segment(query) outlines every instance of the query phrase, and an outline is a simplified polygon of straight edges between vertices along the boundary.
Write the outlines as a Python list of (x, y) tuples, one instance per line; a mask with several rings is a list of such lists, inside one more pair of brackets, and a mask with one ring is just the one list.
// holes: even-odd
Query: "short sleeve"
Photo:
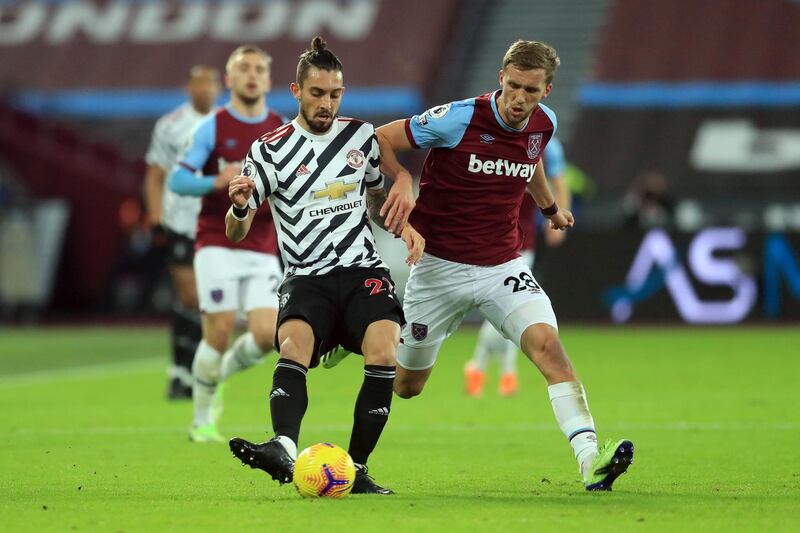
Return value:
[(190, 141), (185, 151), (179, 159), (179, 165), (191, 171), (195, 172), (203, 168), (206, 164), (214, 148), (216, 133), (216, 117), (213, 116), (200, 123), (194, 131)]
[(147, 164), (157, 166), (166, 171), (171, 170), (173, 160), (170, 155), (170, 150), (165, 131), (165, 121), (159, 120), (155, 124), (148, 149), (146, 153), (145, 158)]
[(539, 105), (540, 109), (545, 113), (551, 122), (553, 127), (553, 131), (552, 135), (554, 138), (557, 132), (558, 123), (555, 112), (547, 106), (541, 102), (537, 105)]
[(242, 171), (242, 175), (249, 177), (254, 180), (256, 187), (248, 203), (250, 209), (256, 210), (266, 201), (268, 197), (276, 191), (278, 186), (277, 177), (271, 159), (266, 152), (263, 142), (257, 139), (252, 145), (243, 164)]
[(475, 108), (474, 99), (469, 99), (464, 101), (454, 102), (434, 107), (419, 115), (414, 116), (406, 120), (405, 126), (407, 135), (412, 146), (419, 148), (432, 148), (436, 147), (453, 148), (459, 144), (471, 120)]
[(562, 176), (565, 171), (566, 164), (563, 147), (560, 141), (556, 138), (552, 137), (545, 148), (543, 156), (545, 173), (548, 179), (553, 179)]
[(377, 137), (373, 132), (371, 144), (371, 149), (368, 155), (365, 175), (366, 187), (369, 189), (382, 189), (384, 186), (384, 178), (380, 171), (380, 164), (381, 162), (380, 151)]

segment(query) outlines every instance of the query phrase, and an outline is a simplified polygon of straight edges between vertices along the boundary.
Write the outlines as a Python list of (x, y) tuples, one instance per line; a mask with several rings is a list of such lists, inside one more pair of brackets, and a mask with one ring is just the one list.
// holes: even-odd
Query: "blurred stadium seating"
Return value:
[[(45, 319), (113, 313), (148, 317), (166, 308), (158, 258), (141, 211), (142, 158), (155, 118), (183, 101), (182, 84), (189, 66), (200, 63), (221, 67), (230, 51), (243, 41), (261, 45), (274, 56), (271, 107), (290, 116), (296, 111), (288, 90), (298, 55), (314, 34), (321, 33), (345, 63), (347, 92), (342, 112), (380, 123), (417, 113), (429, 105), (470, 96), (496, 88), (500, 56), (515, 38), (542, 39), (558, 48), (563, 63), (548, 103), (560, 117), (559, 135), (565, 143), (581, 211), (564, 248), (541, 251), (538, 274), (555, 301), (560, 320), (734, 322), (745, 320), (795, 320), (800, 317), (800, 76), (800, 1), (784, 0), (716, 0), (520, 0), (354, 1), (312, 0), (257, 2), (221, 1), (35, 0), (0, 4), (0, 224), (9, 224), (7, 214), (53, 198), (65, 201), (69, 216), (51, 296), (31, 303)], [(625, 227), (624, 199), (638, 174), (653, 170), (663, 175), (676, 207), (663, 228)], [(7, 291), (0, 293), (0, 316), (18, 317), (14, 310), (27, 304)], [(14, 283), (19, 270), (4, 270), (0, 260), (0, 290)], [(13, 251), (0, 238), (0, 255)]]

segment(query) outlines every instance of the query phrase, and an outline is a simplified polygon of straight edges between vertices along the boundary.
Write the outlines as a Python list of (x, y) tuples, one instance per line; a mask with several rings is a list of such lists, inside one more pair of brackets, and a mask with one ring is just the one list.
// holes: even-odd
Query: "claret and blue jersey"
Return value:
[(214, 190), (214, 178), (227, 164), (233, 164), (240, 168), (253, 141), (281, 126), (285, 121), (280, 115), (268, 109), (258, 117), (246, 117), (226, 106), (201, 123), (194, 132), (190, 143), (169, 179), (169, 188), (179, 194), (203, 197), (201, 211), (198, 219), (196, 247), (213, 246), (251, 250), (276, 255), (278, 250), (274, 224), (268, 209), (258, 213), (247, 238), (238, 243), (232, 243), (225, 236), (225, 215), (230, 205), (227, 189)]
[(523, 128), (515, 129), (504, 123), (497, 111), (497, 92), (439, 106), (406, 120), (406, 134), (413, 147), (430, 149), (421, 173), (419, 198), (409, 221), (426, 238), (426, 252), (446, 260), (474, 265), (492, 265), (501, 264), (517, 257), (522, 244), (522, 233), (519, 223), (519, 212), (528, 182), (532, 179), (535, 167), (558, 125), (552, 110), (540, 103)]

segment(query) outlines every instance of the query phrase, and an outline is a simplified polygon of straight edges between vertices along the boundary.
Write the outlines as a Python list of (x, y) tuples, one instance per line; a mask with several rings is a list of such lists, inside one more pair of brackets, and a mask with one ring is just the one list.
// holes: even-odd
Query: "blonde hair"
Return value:
[(521, 70), (542, 69), (546, 71), (546, 81), (549, 85), (552, 81), (556, 70), (560, 64), (560, 60), (555, 49), (551, 46), (545, 43), (537, 41), (518, 40), (512, 43), (503, 58), (502, 69), (505, 71), (510, 64)]
[(258, 46), (252, 45), (243, 45), (236, 48), (230, 55), (226, 63), (226, 72), (229, 72), (232, 68), (237, 56), (250, 53), (254, 53), (260, 55), (265, 60), (267, 68), (270, 68), (272, 59), (270, 55)]

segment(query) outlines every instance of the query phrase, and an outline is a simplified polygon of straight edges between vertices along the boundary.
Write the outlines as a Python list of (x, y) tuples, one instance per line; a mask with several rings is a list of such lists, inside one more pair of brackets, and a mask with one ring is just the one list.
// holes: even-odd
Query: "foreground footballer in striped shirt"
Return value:
[[(245, 238), (259, 208), (268, 201), (274, 214), (286, 276), (279, 290), (278, 343), (281, 358), (276, 365), (270, 399), (274, 438), (258, 445), (236, 437), (229, 442), (233, 454), (249, 466), (264, 470), (281, 483), (291, 482), (301, 422), (308, 404), (306, 370), (318, 365), (320, 354), (339, 346), (364, 355), (364, 381), (357, 399), (349, 450), (357, 469), (352, 493), (392, 494), (391, 490), (378, 486), (367, 473), (367, 462), (389, 417), (395, 373), (395, 358), (404, 316), (389, 271), (378, 254), (367, 214), (383, 228), (385, 222), (379, 212), (386, 198), (380, 171), (380, 152), (372, 124), (336, 116), (344, 89), (341, 63), (317, 36), (310, 50), (301, 55), (292, 91), (301, 106), (297, 118), (253, 143), (240, 176), (230, 182), (229, 193), (233, 205), (226, 216), (226, 233), (235, 243)], [(416, 264), (422, 253), (425, 241), (407, 224), (400, 233), (410, 252), (407, 263)]]

